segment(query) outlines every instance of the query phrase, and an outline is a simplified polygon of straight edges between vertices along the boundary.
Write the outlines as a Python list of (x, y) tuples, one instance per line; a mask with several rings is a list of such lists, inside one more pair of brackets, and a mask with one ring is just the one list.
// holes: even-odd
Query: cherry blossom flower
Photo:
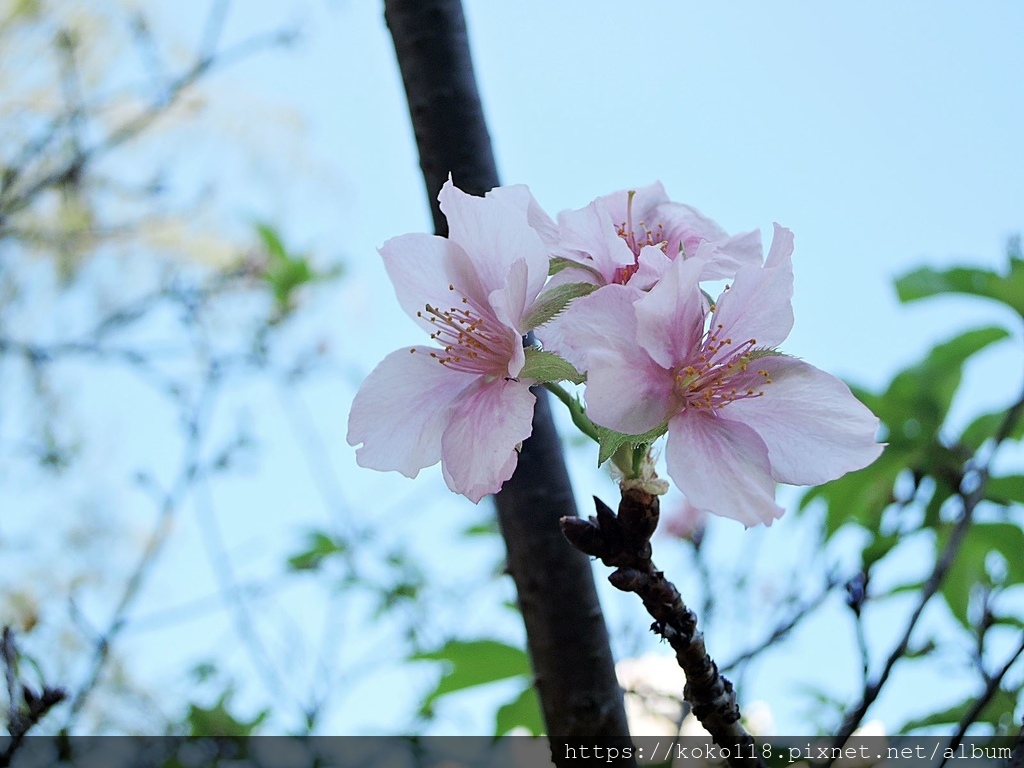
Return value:
[(484, 495), (498, 491), (516, 467), (518, 445), (531, 434), (535, 396), (529, 392), (530, 381), (517, 379), (526, 361), (521, 337), (531, 329), (523, 325), (547, 278), (549, 255), (536, 228), (555, 227), (524, 186), (497, 188), (482, 199), (463, 193), (448, 180), (438, 198), (450, 226), (449, 238), (413, 233), (388, 240), (380, 251), (402, 308), (429, 333), (436, 346), (413, 346), (389, 354), (371, 373), (357, 392), (349, 417), (347, 442), (356, 447), (359, 466), (381, 470), (396, 470), (409, 477), (440, 460), (445, 481), (452, 490), (478, 502)]
[(668, 442), (665, 456), (669, 475), (694, 506), (750, 525), (770, 523), (784, 512), (774, 501), (775, 482), (803, 485), (819, 484), (873, 462), (884, 447), (874, 442), (878, 419), (836, 378), (804, 362), (775, 351), (792, 330), (792, 233), (778, 225), (765, 266), (740, 266), (731, 285), (710, 308), (698, 285), (707, 264), (699, 257), (675, 261), (656, 286), (640, 297), (627, 286), (611, 285), (577, 301), (562, 323), (566, 342), (584, 351), (589, 366), (586, 391), (587, 414), (595, 423), (625, 434), (640, 435), (667, 423)]
[(741, 265), (761, 265), (762, 255), (760, 234), (758, 230), (731, 237), (717, 224), (690, 206), (670, 201), (662, 185), (657, 183), (635, 190), (624, 190), (598, 198), (585, 208), (560, 214), (558, 236), (559, 255), (574, 263), (566, 267), (558, 281), (579, 281), (603, 285), (628, 283), (643, 290), (651, 288), (677, 256), (693, 257), (702, 244), (712, 246), (704, 249), (705, 265), (701, 275), (702, 280), (731, 278)]

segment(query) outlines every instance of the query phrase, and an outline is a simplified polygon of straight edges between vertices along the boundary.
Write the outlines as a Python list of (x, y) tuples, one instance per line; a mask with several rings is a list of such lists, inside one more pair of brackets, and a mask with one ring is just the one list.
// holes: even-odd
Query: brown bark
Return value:
[[(496, 498), (500, 526), (508, 551), (508, 569), (516, 583), (539, 695), (555, 763), (566, 755), (564, 745), (629, 744), (629, 735), (605, 625), (588, 558), (570, 546), (560, 532), (559, 519), (577, 514), (558, 435), (552, 421), (545, 390), (533, 389), (537, 397), (532, 436), (524, 442), (516, 472)], [(459, 0), (385, 0), (385, 15), (394, 43), (406, 91), (436, 234), (447, 234), (447, 224), (437, 205), (436, 196), (450, 173), (459, 188), (479, 196), (500, 183), (473, 72), (464, 17)]]

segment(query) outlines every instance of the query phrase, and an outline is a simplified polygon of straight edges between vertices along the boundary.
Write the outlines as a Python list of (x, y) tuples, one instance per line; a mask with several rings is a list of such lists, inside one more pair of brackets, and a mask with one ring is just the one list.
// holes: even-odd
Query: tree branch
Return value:
[(742, 725), (740, 711), (732, 684), (721, 673), (706, 649), (702, 633), (698, 629), (696, 615), (685, 604), (676, 588), (653, 563), (650, 541), (659, 520), (659, 497), (636, 486), (622, 487), (622, 495), (617, 515), (596, 496), (597, 515), (586, 522), (576, 517), (561, 520), (564, 535), (577, 548), (615, 569), (608, 579), (619, 590), (637, 593), (654, 622), (650, 629), (668, 641), (687, 680), (683, 694), (693, 713), (718, 746), (730, 749), (729, 764), (735, 768), (761, 765), (753, 738)]
[[(544, 389), (533, 388), (537, 397), (532, 436), (524, 442), (515, 474), (496, 497), (499, 521), (508, 552), (508, 569), (517, 586), (519, 603), (525, 622), (535, 678), (555, 763), (563, 757), (553, 745), (572, 742), (578, 744), (629, 743), (629, 734), (606, 629), (588, 559), (570, 547), (559, 532), (559, 518), (577, 515), (559, 438), (553, 424)], [(479, 195), (498, 185), (499, 181), (473, 71), (464, 16), (459, 0), (385, 0), (385, 18), (392, 35), (406, 92), (436, 234), (447, 234), (447, 225), (435, 198), (449, 174), (462, 190)]]

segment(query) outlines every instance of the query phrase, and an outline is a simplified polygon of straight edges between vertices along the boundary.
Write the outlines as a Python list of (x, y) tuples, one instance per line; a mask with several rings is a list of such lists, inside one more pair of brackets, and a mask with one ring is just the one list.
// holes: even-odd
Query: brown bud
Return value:
[(591, 522), (572, 516), (565, 516), (560, 519), (560, 524), (563, 534), (572, 546), (588, 555), (601, 558), (606, 553), (607, 547), (598, 527)]
[(608, 580), (614, 587), (622, 591), (631, 592), (635, 591), (642, 586), (644, 579), (644, 574), (635, 568), (621, 567), (609, 575)]

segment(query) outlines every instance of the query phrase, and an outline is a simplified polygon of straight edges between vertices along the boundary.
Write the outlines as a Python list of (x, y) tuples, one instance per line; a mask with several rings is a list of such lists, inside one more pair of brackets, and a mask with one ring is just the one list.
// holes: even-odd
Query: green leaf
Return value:
[(884, 394), (873, 402), (876, 413), (889, 428), (889, 443), (917, 445), (937, 434), (945, 418), (961, 379), (963, 365), (972, 356), (988, 346), (1007, 337), (1009, 332), (999, 327), (986, 327), (966, 332), (933, 348), (921, 362), (897, 374)]
[(552, 257), (549, 262), (549, 276), (552, 276), (567, 268), (577, 269), (585, 271), (593, 275), (601, 281), (604, 281), (603, 275), (595, 268), (576, 260), (560, 257)]
[(904, 303), (943, 294), (955, 293), (973, 295), (992, 299), (1006, 304), (1024, 317), (1024, 261), (1011, 255), (1009, 261), (1009, 272), (1004, 275), (993, 271), (967, 267), (957, 267), (945, 270), (937, 270), (927, 267), (916, 270), (896, 280), (896, 287), (899, 298)]
[[(1015, 503), (1024, 505), (1024, 475), (1010, 475), (989, 478), (985, 491), (985, 497), (991, 501), (1008, 506)], [(1019, 550), (1024, 554), (1024, 549)]]
[(1017, 629), (1024, 630), (1024, 620), (1016, 616), (1006, 615), (993, 615), (992, 620), (994, 625), (1001, 625), (1013, 627)]
[(544, 724), (538, 697), (532, 684), (526, 686), (516, 698), (500, 707), (496, 714), (496, 725), (495, 736), (501, 737), (517, 727), (522, 727), (528, 730), (534, 737), (544, 734)]
[[(970, 697), (961, 702), (933, 713), (927, 716), (909, 721), (900, 729), (901, 734), (907, 734), (916, 730), (938, 726), (959, 723), (973, 704), (975, 699)], [(994, 693), (991, 699), (979, 714), (975, 722), (1000, 725), (1003, 720), (1009, 721), (1016, 706), (1016, 695), (1001, 688)]]
[[(976, 587), (989, 581), (986, 569), (986, 561), (990, 553), (998, 552), (1006, 562), (1008, 581), (1012, 583), (1024, 583), (1024, 561), (1019, 553), (1024, 552), (1024, 530), (1011, 523), (975, 523), (970, 527), (955, 559), (941, 586), (941, 592), (954, 616), (969, 630), (973, 630), (969, 615), (970, 599)], [(937, 540), (938, 551), (943, 551), (948, 541), (952, 526), (947, 526), (939, 532)]]
[(874, 536), (872, 541), (864, 550), (862, 554), (863, 568), (866, 570), (870, 569), (875, 563), (889, 553), (900, 541), (902, 537), (897, 534), (893, 534), (883, 535), (879, 534)]
[(652, 443), (667, 432), (667, 422), (650, 431), (639, 435), (630, 435), (621, 433), (596, 425), (599, 447), (598, 467), (617, 452), (622, 445), (629, 444), (635, 446)]
[(339, 538), (333, 537), (319, 531), (312, 531), (307, 534), (307, 544), (304, 550), (290, 557), (287, 562), (290, 569), (294, 571), (308, 571), (318, 569), (328, 557), (345, 553), (348, 548), (348, 543)]
[(264, 223), (256, 223), (256, 230), (271, 260), (280, 261), (287, 261), (289, 258), (288, 254), (280, 237), (276, 230), (268, 224)]
[(526, 347), (525, 352), (526, 360), (523, 368), (519, 374), (519, 379), (532, 379), (540, 383), (554, 382), (567, 380), (575, 384), (582, 384), (586, 377), (579, 373), (572, 364), (553, 353), (530, 347)]
[(294, 302), (293, 294), (300, 287), (308, 283), (317, 282), (336, 278), (343, 273), (340, 265), (318, 272), (311, 266), (308, 255), (290, 254), (276, 230), (266, 223), (258, 223), (254, 226), (265, 249), (268, 259), (262, 278), (270, 285), (278, 312), (282, 316), (292, 310)]
[(861, 470), (849, 473), (837, 479), (811, 489), (805, 493), (799, 504), (801, 511), (817, 499), (824, 501), (827, 507), (825, 530), (827, 540), (847, 523), (857, 523), (870, 531), (877, 531), (884, 510), (894, 501), (893, 488), (898, 477), (908, 466), (908, 455), (889, 446), (875, 462)]
[[(979, 416), (965, 429), (959, 440), (960, 444), (969, 449), (972, 453), (977, 450), (989, 439), (995, 437), (1006, 416), (1006, 411), (998, 411)], [(1018, 419), (1007, 435), (1007, 439), (1018, 441), (1024, 439), (1024, 419)]]
[(212, 707), (206, 708), (190, 703), (186, 721), (188, 735), (210, 737), (250, 737), (269, 715), (269, 710), (260, 711), (252, 720), (243, 720), (231, 712), (229, 708), (234, 691), (229, 687)]
[(437, 699), (450, 693), (531, 673), (529, 658), (524, 650), (493, 640), (483, 640), (465, 641), (451, 640), (438, 650), (416, 654), (410, 657), (410, 661), (440, 661), (446, 663), (446, 669), (434, 690), (428, 694), (422, 705), (422, 710), (428, 710)]
[(525, 330), (531, 330), (547, 323), (566, 309), (573, 300), (586, 296), (596, 290), (598, 286), (588, 283), (570, 283), (556, 286), (540, 294), (530, 311), (523, 320), (523, 326)]

